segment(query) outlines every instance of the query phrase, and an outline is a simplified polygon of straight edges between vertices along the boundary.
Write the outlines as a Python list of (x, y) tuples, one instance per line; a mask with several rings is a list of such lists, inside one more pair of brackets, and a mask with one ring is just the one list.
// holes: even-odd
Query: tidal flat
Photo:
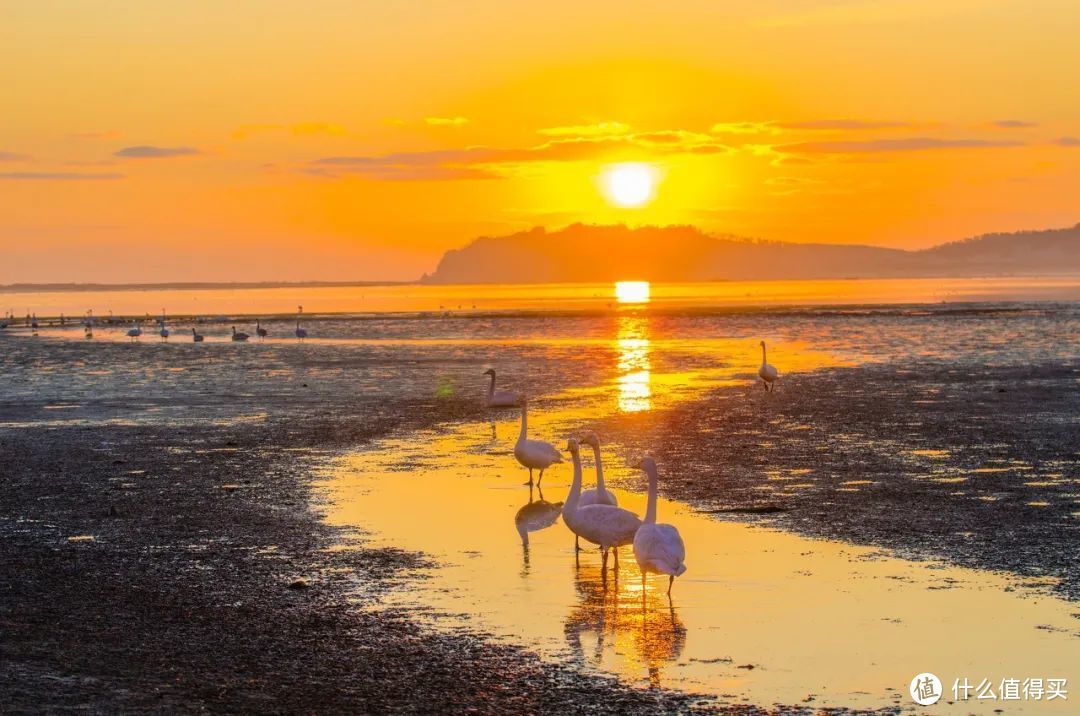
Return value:
[[(1078, 323), (1074, 309), (848, 314), (825, 310), (791, 315), (541, 317), (316, 323), (311, 333), (335, 340), (202, 345), (17, 333), (0, 336), (0, 557), (3, 567), (0, 690), (10, 711), (62, 710), (459, 711), (546, 711), (589, 708), (598, 712), (908, 710), (906, 686), (919, 653), (908, 638), (927, 627), (951, 637), (967, 633), (962, 666), (1021, 678), (1079, 663), (1076, 540), (1080, 519)], [(485, 409), (483, 369), (496, 366), (501, 384), (530, 394), (530, 433), (555, 443), (589, 429), (602, 435), (608, 478), (629, 506), (640, 507), (644, 483), (630, 465), (647, 452), (661, 464), (662, 514), (688, 535), (688, 572), (668, 603), (658, 580), (641, 593), (634, 559), (624, 551), (621, 577), (599, 575), (597, 554), (573, 555), (572, 537), (560, 521), (534, 534), (524, 550), (513, 517), (533, 497), (512, 454), (518, 414)], [(771, 395), (754, 382), (762, 320), (782, 381)], [(570, 469), (560, 464), (543, 479), (544, 498), (564, 500)], [(999, 625), (996, 642), (974, 635), (977, 619)], [(847, 590), (861, 611), (845, 611), (835, 589)], [(828, 654), (812, 672), (804, 667), (818, 653)], [(830, 636), (846, 649), (823, 649)]]

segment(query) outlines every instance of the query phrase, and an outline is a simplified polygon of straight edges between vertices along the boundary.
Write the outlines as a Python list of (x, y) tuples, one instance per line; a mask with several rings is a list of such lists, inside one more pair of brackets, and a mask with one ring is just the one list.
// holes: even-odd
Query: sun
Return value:
[(602, 185), (605, 194), (610, 201), (619, 207), (630, 208), (640, 207), (652, 200), (655, 194), (656, 182), (656, 171), (651, 165), (643, 163), (622, 163), (609, 166), (602, 175)]

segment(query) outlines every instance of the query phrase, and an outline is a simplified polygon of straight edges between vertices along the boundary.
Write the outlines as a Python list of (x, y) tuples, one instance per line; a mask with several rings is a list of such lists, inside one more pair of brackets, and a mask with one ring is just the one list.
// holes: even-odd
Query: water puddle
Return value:
[[(407, 608), (435, 629), (487, 634), (493, 639), (523, 645), (547, 658), (618, 676), (628, 682), (711, 694), (731, 703), (912, 708), (907, 686), (914, 675), (928, 671), (939, 675), (947, 693), (934, 710), (964, 712), (987, 703), (950, 706), (953, 680), (1009, 679), (1074, 677), (1068, 671), (1080, 663), (1080, 627), (1075, 606), (1050, 595), (1041, 581), (896, 558), (880, 550), (806, 538), (771, 529), (716, 520), (675, 501), (660, 500), (659, 519), (677, 525), (687, 545), (688, 572), (676, 582), (671, 601), (665, 596), (666, 578), (652, 577), (644, 589), (630, 549), (624, 548), (618, 575), (601, 576), (598, 551), (590, 548), (575, 558), (573, 537), (555, 513), (568, 490), (570, 465), (558, 465), (545, 475), (542, 493), (521, 485), (527, 475), (511, 455), (518, 424), (509, 414), (497, 423), (468, 423), (385, 441), (334, 462), (325, 475), (323, 509), (329, 523), (369, 534), (373, 545), (425, 552), (441, 564), (384, 597), (386, 606)], [(530, 417), (530, 434), (548, 440), (584, 427), (580, 413), (540, 413)], [(992, 703), (1013, 712), (1069, 712), (1068, 701)], [(608, 448), (605, 474), (644, 483), (644, 477), (622, 464)], [(616, 490), (621, 505), (643, 514), (645, 495)], [(527, 548), (518, 533), (522, 524), (529, 530)], [(591, 460), (586, 460), (585, 480), (591, 482)]]

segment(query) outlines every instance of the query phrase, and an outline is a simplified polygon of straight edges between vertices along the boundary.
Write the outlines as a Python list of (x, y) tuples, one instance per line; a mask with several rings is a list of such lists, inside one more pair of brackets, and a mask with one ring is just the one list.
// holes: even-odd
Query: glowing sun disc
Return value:
[(604, 191), (609, 200), (617, 206), (629, 208), (640, 207), (647, 203), (654, 197), (656, 184), (656, 172), (650, 165), (642, 163), (623, 163), (610, 166), (603, 174), (603, 185)]

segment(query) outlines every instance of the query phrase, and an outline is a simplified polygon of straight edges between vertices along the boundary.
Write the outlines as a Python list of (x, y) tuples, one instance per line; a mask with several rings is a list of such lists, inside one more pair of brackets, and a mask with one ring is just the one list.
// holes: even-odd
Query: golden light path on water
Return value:
[[(368, 449), (340, 458), (326, 469), (319, 506), (330, 524), (354, 530), (365, 543), (425, 552), (441, 564), (386, 596), (386, 606), (411, 608), (434, 628), (480, 632), (537, 651), (545, 657), (620, 677), (630, 682), (715, 695), (727, 702), (804, 704), (809, 706), (912, 707), (907, 688), (912, 676), (927, 670), (938, 675), (950, 690), (953, 679), (1070, 677), (1065, 671), (1080, 662), (1080, 646), (1073, 606), (1043, 591), (1046, 585), (1005, 575), (901, 559), (879, 550), (714, 519), (678, 502), (660, 500), (659, 520), (677, 525), (687, 545), (688, 572), (677, 581), (671, 602), (664, 596), (665, 580), (654, 577), (644, 592), (630, 549), (623, 549), (618, 579), (601, 577), (596, 549), (585, 550), (576, 562), (572, 535), (554, 514), (569, 489), (570, 465), (558, 465), (545, 475), (542, 493), (521, 485), (526, 475), (512, 457), (519, 419), (513, 410), (497, 412), (491, 422), (468, 422), (380, 441)], [(700, 396), (701, 389), (723, 379), (723, 375), (654, 374), (643, 383), (623, 380), (649, 366), (647, 330), (629, 317), (619, 326), (619, 361), (611, 381), (532, 400), (529, 436), (561, 443), (609, 412), (645, 410)], [(632, 457), (615, 445), (605, 447), (605, 474), (636, 491), (616, 490), (621, 506), (644, 513), (644, 477), (626, 465)], [(1069, 713), (1069, 702), (1010, 702), (1009, 712)], [(528, 549), (518, 535), (518, 514), (552, 526), (528, 533)], [(972, 706), (949, 706), (949, 693), (934, 711), (967, 712)], [(592, 482), (591, 460), (586, 459), (585, 484)], [(799, 365), (815, 366), (812, 352)], [(679, 384), (681, 392), (656, 388)]]

